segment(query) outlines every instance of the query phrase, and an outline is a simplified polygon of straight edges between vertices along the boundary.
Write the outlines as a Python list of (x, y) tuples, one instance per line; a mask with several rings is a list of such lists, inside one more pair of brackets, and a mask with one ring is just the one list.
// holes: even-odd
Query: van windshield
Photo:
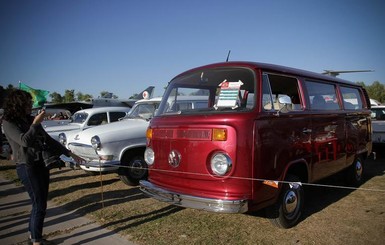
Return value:
[(251, 69), (244, 68), (225, 67), (227, 68), (220, 68), (201, 70), (196, 71), (177, 77), (170, 82), (163, 96), (162, 101), (156, 115), (194, 114), (199, 114), (225, 112), (231, 112), (248, 111), (255, 107), (254, 95), (255, 85), (255, 76)]

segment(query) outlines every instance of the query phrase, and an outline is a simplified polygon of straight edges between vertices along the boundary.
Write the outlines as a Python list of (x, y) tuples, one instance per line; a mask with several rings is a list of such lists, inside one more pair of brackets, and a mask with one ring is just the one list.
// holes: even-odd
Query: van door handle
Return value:
[(312, 132), (312, 130), (310, 129), (304, 128), (302, 132), (306, 134), (308, 134)]

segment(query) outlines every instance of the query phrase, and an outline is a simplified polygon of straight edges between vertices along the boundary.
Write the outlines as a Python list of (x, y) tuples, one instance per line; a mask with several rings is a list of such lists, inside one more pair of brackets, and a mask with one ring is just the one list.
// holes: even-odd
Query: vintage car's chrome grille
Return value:
[(84, 158), (93, 159), (98, 159), (98, 157), (94, 149), (90, 145), (78, 144), (72, 144), (72, 143), (68, 145), (68, 148), (74, 153)]

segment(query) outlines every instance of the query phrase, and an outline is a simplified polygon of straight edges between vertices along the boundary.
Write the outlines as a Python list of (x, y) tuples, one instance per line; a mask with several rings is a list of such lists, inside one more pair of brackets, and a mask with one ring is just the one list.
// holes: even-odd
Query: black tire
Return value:
[(138, 185), (140, 180), (147, 179), (148, 175), (148, 166), (144, 160), (143, 156), (135, 155), (137, 156), (124, 156), (121, 162), (122, 167), (119, 168), (118, 173), (120, 178), (125, 184), (130, 186), (134, 186)]
[[(304, 191), (302, 185), (294, 183), (284, 183), (282, 187), (281, 192), (279, 198), (275, 204), (267, 208), (266, 209), (266, 214), (272, 224), (280, 228), (290, 228), (298, 224), (299, 220), (302, 215), (304, 204)], [(300, 182), (299, 177), (292, 175), (288, 175), (285, 180), (287, 182)]]
[(347, 168), (345, 173), (346, 175), (346, 181), (349, 186), (356, 187), (360, 186), (363, 180), (364, 166), (364, 162), (362, 158), (361, 157), (357, 157), (352, 164), (352, 165)]

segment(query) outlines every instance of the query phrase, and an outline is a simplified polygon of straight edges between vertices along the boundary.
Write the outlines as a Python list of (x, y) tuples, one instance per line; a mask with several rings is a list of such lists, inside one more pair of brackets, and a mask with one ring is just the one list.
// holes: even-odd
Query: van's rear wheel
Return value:
[(122, 181), (126, 184), (130, 186), (134, 186), (138, 185), (140, 180), (147, 179), (148, 173), (148, 166), (144, 160), (143, 156), (134, 156), (126, 155), (128, 156), (124, 156), (121, 162), (121, 166), (118, 171), (119, 176), (121, 180)]
[(346, 180), (348, 185), (350, 186), (357, 187), (362, 183), (364, 170), (364, 162), (361, 157), (357, 157), (351, 166), (349, 166), (346, 170)]
[(303, 211), (304, 201), (304, 191), (302, 185), (299, 184), (300, 181), (298, 177), (293, 175), (288, 175), (285, 180), (285, 181), (290, 183), (284, 183), (282, 187), (280, 195), (278, 201), (273, 205), (265, 209), (267, 216), (274, 225), (280, 228), (291, 228), (297, 224), (301, 216)]

